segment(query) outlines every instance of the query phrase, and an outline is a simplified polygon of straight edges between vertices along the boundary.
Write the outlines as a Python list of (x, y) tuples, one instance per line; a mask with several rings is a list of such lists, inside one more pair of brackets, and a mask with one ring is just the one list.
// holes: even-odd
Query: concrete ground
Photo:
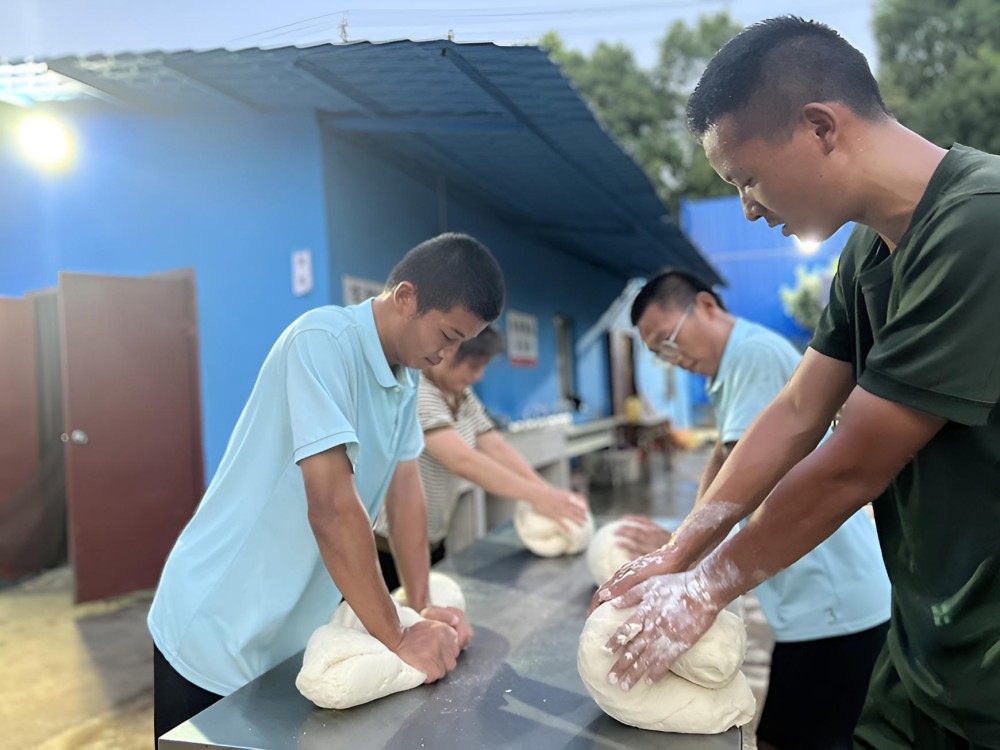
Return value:
[(40, 748), (47, 750), (102, 750), (152, 747), (152, 644), (144, 623), (151, 598), (151, 591), (74, 607), (72, 603), (72, 579), (68, 568), (59, 568), (0, 591), (0, 662), (3, 666), (0, 684), (0, 725), (5, 749)]
[[(9, 750), (40, 748), (44, 750), (147, 750), (152, 747), (152, 645), (144, 622), (153, 593), (142, 592), (110, 601), (73, 606), (71, 571), (63, 567), (0, 590), (0, 723), (2, 738), (0, 745)], [(669, 471), (661, 457), (653, 457), (643, 482), (618, 488), (590, 488), (591, 501), (596, 515), (636, 513), (670, 517), (682, 517), (693, 503), (697, 480), (709, 454), (704, 450), (678, 454)], [(744, 608), (749, 634), (748, 653), (744, 668), (761, 708), (765, 696), (772, 638), (753, 597), (745, 597)], [(752, 727), (746, 727), (747, 747), (754, 748)]]

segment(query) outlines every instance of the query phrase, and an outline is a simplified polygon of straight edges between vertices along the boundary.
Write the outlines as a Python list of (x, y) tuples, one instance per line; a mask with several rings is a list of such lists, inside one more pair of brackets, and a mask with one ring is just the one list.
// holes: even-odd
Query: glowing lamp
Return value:
[(69, 158), (71, 151), (71, 143), (69, 134), (65, 127), (55, 120), (44, 116), (33, 116), (23, 122), (19, 131), (21, 147), (29, 159), (40, 165), (48, 167), (56, 167), (65, 163)]

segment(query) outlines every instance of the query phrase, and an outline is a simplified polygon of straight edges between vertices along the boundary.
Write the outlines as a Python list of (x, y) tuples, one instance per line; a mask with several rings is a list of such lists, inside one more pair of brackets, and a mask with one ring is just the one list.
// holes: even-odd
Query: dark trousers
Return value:
[(773, 650), (768, 690), (757, 731), (757, 739), (781, 750), (850, 750), (855, 727), (864, 704), (874, 665), (883, 646), (889, 625), (885, 623), (870, 629), (849, 635), (799, 642), (777, 642)]
[[(393, 556), (389, 553), (380, 548), (378, 551), (378, 556), (383, 578), (390, 592), (400, 587), (401, 583)], [(443, 541), (436, 546), (431, 548), (430, 557), (430, 563), (432, 566), (443, 559), (445, 556), (445, 545)]]
[(187, 680), (174, 669), (154, 644), (154, 733), (156, 739), (217, 702), (223, 697), (205, 690)]

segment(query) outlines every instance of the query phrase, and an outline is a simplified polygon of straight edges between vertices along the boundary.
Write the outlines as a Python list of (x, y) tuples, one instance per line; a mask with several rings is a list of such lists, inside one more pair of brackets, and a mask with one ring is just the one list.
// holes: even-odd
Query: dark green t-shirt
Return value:
[(858, 225), (844, 249), (829, 301), (810, 347), (825, 355), (853, 363), (858, 384), (873, 395), (949, 420), (943, 429), (911, 460), (874, 504), (882, 552), (893, 587), (892, 625), (888, 641), (891, 658), (913, 703), (941, 725), (978, 743), (1000, 746), (1000, 407), (1000, 158), (955, 144), (937, 168), (896, 251), (892, 253), (874, 230)]

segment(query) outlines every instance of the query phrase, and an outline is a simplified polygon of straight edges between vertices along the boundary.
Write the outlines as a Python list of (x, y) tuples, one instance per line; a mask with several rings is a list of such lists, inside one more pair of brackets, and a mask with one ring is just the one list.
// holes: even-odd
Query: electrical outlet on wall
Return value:
[(297, 250), (292, 252), (292, 291), (295, 296), (303, 296), (311, 292), (313, 288), (313, 274), (311, 250), (307, 249)]

